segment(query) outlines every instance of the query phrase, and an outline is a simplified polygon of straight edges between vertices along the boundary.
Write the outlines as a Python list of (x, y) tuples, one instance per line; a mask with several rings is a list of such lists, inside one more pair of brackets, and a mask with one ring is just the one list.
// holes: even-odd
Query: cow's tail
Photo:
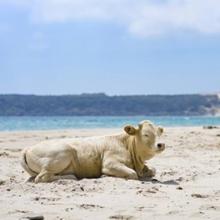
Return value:
[(30, 169), (27, 163), (26, 157), (27, 149), (25, 149), (22, 151), (21, 166), (32, 176), (36, 176), (37, 174), (37, 173)]

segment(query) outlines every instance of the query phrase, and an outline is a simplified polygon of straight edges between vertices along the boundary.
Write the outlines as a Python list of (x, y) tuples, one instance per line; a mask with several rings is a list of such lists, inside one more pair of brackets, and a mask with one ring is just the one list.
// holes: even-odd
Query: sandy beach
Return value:
[(24, 219), (31, 216), (52, 220), (64, 220), (68, 219), (75, 220), (94, 219), (98, 220), (111, 219), (168, 219), (219, 219), (220, 215), (220, 128), (209, 129), (201, 127), (176, 127), (174, 128), (165, 128), (165, 132), (161, 139), (166, 145), (166, 150), (162, 153), (148, 162), (149, 166), (156, 168), (157, 172), (155, 177), (151, 180), (142, 181), (128, 180), (109, 177), (105, 177), (97, 179), (83, 179), (78, 181), (70, 180), (61, 180), (50, 183), (24, 183), (28, 176), (20, 165), (20, 157), (22, 149), (46, 139), (65, 138), (80, 136), (88, 136), (110, 134), (122, 131), (122, 129), (93, 129), (89, 130), (81, 129), (77, 130), (43, 131), (11, 132), (0, 132), (0, 219)]

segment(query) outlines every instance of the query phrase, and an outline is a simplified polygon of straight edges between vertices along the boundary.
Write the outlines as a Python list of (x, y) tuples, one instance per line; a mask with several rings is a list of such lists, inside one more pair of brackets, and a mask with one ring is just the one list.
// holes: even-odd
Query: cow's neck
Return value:
[(130, 153), (134, 167), (134, 168), (136, 171), (138, 175), (138, 176), (142, 176), (143, 172), (144, 165), (144, 161), (142, 157), (142, 154), (141, 156), (139, 150), (138, 152), (138, 147), (134, 136), (129, 136), (128, 139), (128, 149)]

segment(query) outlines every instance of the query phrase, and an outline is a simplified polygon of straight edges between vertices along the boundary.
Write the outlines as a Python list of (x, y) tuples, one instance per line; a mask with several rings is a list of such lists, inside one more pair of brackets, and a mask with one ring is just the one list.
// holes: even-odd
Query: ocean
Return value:
[(64, 129), (87, 128), (116, 128), (124, 126), (126, 124), (131, 124), (135, 125), (142, 120), (150, 120), (156, 124), (169, 127), (178, 126), (193, 126), (216, 125), (220, 125), (220, 117), (210, 117), (204, 116), (200, 117), (196, 116), (195, 117), (175, 116), (158, 116), (154, 117), (150, 116), (113, 116), (76, 116), (68, 117), (64, 116), (44, 117), (30, 117), (24, 116), (20, 117), (16, 116), (10, 116), (8, 117), (0, 116), (0, 131), (12, 131), (35, 130), (47, 130)]

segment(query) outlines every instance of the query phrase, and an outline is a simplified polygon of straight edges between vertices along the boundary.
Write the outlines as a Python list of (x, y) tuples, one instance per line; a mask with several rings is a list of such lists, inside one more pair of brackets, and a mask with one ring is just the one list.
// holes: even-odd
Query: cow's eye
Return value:
[(144, 134), (145, 137), (149, 137), (149, 135), (148, 134)]

